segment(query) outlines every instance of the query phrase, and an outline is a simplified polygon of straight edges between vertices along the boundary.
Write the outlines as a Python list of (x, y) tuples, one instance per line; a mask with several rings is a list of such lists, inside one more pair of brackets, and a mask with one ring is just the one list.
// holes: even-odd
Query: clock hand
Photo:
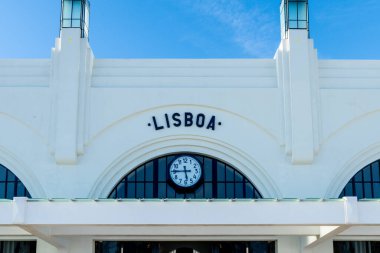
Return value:
[(173, 170), (171, 171), (176, 173), (179, 172), (191, 172), (191, 170)]
[(183, 166), (185, 174), (186, 180), (188, 179), (187, 170), (186, 171), (186, 166)]

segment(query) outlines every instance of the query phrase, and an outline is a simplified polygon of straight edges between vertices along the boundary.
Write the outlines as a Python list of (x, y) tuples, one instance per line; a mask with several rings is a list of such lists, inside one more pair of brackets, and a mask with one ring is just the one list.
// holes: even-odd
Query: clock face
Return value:
[(180, 156), (175, 159), (171, 164), (169, 170), (170, 180), (171, 178), (172, 182), (178, 186), (185, 188), (189, 188), (193, 186), (198, 183), (201, 178), (202, 174), (202, 169), (200, 164), (193, 156), (183, 155), (185, 156)]

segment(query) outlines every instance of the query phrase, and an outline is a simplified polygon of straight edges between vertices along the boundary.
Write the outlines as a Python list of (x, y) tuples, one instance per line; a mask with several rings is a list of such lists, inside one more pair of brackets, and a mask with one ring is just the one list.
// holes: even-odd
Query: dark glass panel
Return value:
[(217, 162), (217, 180), (220, 181), (225, 181), (225, 165), (222, 163), (221, 162)]
[(364, 181), (368, 181), (367, 182), (371, 181), (371, 170), (370, 166), (366, 166), (363, 170), (364, 177)]
[(204, 198), (204, 193), (203, 188), (204, 188), (202, 185), (201, 187), (197, 187), (199, 188), (195, 191), (195, 197), (193, 198), (201, 199), (199, 198)]
[(119, 198), (123, 198), (127, 197), (125, 195), (125, 180), (124, 180), (117, 186), (116, 197)]
[(166, 183), (158, 183), (158, 196), (156, 197), (161, 198), (166, 198)]
[(243, 181), (243, 177), (239, 172), (235, 171), (235, 181), (238, 182), (242, 182)]
[(0, 181), (5, 181), (6, 179), (6, 173), (7, 169), (4, 167), (0, 165)]
[(130, 198), (136, 198), (135, 187), (136, 186), (135, 183), (128, 182), (127, 187), (127, 197)]
[(231, 167), (227, 166), (226, 167), (226, 181), (229, 182), (233, 182), (234, 180), (234, 171)]
[(176, 193), (176, 198), (179, 199), (184, 199), (185, 198), (185, 194), (181, 193), (176, 192), (178, 193)]
[(5, 198), (5, 189), (6, 183), (1, 183), (0, 181), (0, 199), (3, 198)]
[(345, 188), (344, 196), (352, 196), (353, 194), (352, 183), (349, 183)]
[(204, 186), (204, 192), (205, 190), (204, 196), (206, 199), (210, 199), (213, 198), (213, 192), (212, 183), (205, 183)]
[(153, 181), (153, 162), (150, 162), (146, 164), (145, 169), (145, 180), (148, 181)]
[(180, 242), (160, 241), (160, 242), (126, 241), (119, 242), (101, 241), (95, 241), (95, 253), (118, 253), (122, 252), (127, 253), (149, 253), (170, 252), (185, 253), (197, 251), (198, 252), (233, 253), (276, 253), (275, 241), (254, 241), (250, 242), (242, 241), (216, 241)]
[(244, 198), (243, 183), (236, 183), (235, 186), (235, 198)]
[(138, 182), (143, 182), (145, 178), (144, 167), (145, 166), (141, 166), (141, 167), (137, 169), (136, 174), (137, 174), (136, 179)]
[(16, 181), (16, 177), (12, 172), (8, 170), (7, 173), (7, 180), (10, 181)]
[(261, 194), (259, 194), (261, 193), (256, 190), (258, 189), (255, 189), (254, 192), (253, 198), (262, 198)]
[(361, 182), (363, 177), (362, 178), (363, 172), (362, 170), (360, 171), (355, 175), (354, 180), (357, 181)]
[(376, 181), (380, 182), (380, 175), (379, 162), (377, 162), (379, 161), (375, 162), (371, 165), (372, 169), (373, 180)]
[(16, 195), (19, 196), (25, 196), (26, 192), (25, 186), (20, 182), (18, 182), (17, 185), (17, 190)]
[(373, 241), (370, 246), (371, 250), (370, 252), (375, 253), (380, 252), (380, 242), (378, 241)]
[(144, 183), (136, 183), (136, 198), (144, 198), (145, 196), (145, 189), (144, 185), (145, 187)]
[(254, 190), (252, 185), (248, 183), (246, 185), (246, 198), (253, 198), (254, 196)]
[(116, 198), (117, 198), (116, 195), (116, 190), (113, 190), (109, 196), (109, 198), (113, 198), (111, 199)]
[(226, 198), (226, 194), (225, 194), (226, 192), (225, 185), (226, 187), (225, 183), (218, 183), (217, 186), (217, 198)]
[(15, 195), (15, 191), (14, 193), (15, 187), (15, 183), (13, 182), (9, 182), (7, 185), (6, 189), (7, 193), (6, 191), (6, 198), (8, 199), (12, 199)]
[(362, 189), (363, 184), (361, 183), (355, 183), (356, 196), (359, 198), (363, 198), (364, 197), (363, 192), (363, 187)]
[(234, 183), (227, 183), (226, 186), (226, 198), (230, 199), (235, 198)]
[(374, 183), (373, 188), (374, 186), (374, 198), (380, 198), (380, 183)]
[(364, 186), (364, 197), (368, 198), (369, 197), (373, 198), (372, 189), (371, 184), (369, 183), (365, 183)]
[(175, 198), (176, 194), (175, 190), (170, 186), (168, 184), (167, 189), (167, 198)]
[(166, 169), (167, 171), (166, 162), (166, 158), (161, 158), (159, 159), (158, 160), (158, 180), (162, 182), (166, 181)]
[(212, 181), (212, 160), (209, 158), (205, 158), (204, 161), (204, 165), (203, 163), (204, 169), (204, 180), (207, 181)]
[(130, 173), (127, 178), (129, 179), (126, 179), (130, 182), (134, 182), (136, 179), (135, 174), (137, 173), (134, 171)]
[(145, 198), (153, 198), (153, 183), (146, 183), (145, 194)]

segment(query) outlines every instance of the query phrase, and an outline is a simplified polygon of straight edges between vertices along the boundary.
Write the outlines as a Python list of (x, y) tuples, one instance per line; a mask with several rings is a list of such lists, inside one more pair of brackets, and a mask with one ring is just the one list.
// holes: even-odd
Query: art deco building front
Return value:
[(284, 0), (281, 6), (282, 40), (273, 59), (158, 59), (152, 60), (96, 59), (88, 42), (88, 4), (86, 0), (62, 0), (61, 34), (57, 39), (50, 59), (0, 60), (0, 243), (0, 252), (48, 253), (210, 252), (289, 253), (293, 252), (338, 253), (380, 253), (380, 247), (380, 151), (380, 60), (319, 60), (308, 30), (307, 0)]

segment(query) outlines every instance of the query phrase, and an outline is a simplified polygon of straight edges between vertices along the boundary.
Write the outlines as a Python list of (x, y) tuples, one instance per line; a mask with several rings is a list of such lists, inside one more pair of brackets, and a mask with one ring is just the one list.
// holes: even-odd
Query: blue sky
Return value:
[[(97, 58), (272, 58), (280, 41), (279, 14), (279, 0), (91, 0), (90, 43)], [(310, 31), (320, 58), (331, 59), (380, 59), (380, 0), (310, 0)], [(55, 39), (59, 34), (60, 0), (0, 0), (0, 58), (48, 58)]]

